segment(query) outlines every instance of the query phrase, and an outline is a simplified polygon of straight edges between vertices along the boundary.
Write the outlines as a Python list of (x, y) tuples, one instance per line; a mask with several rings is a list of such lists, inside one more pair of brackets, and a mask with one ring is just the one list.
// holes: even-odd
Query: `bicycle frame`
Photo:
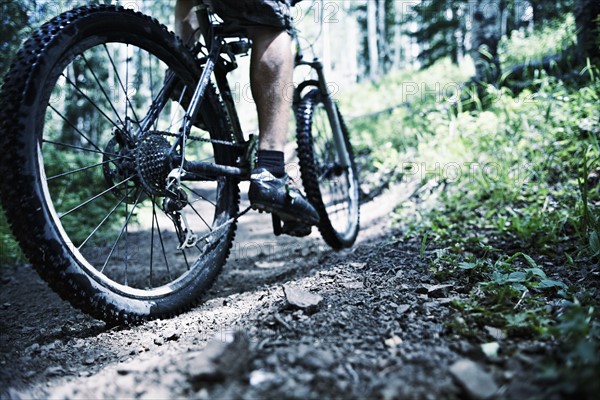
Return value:
[[(250, 176), (250, 169), (246, 166), (251, 164), (249, 158), (253, 157), (252, 152), (247, 150), (254, 145), (253, 140), (245, 141), (228, 81), (227, 74), (236, 68), (235, 55), (246, 54), (250, 47), (250, 42), (245, 33), (241, 31), (227, 32), (223, 25), (215, 22), (213, 11), (205, 3), (196, 5), (196, 14), (200, 24), (199, 30), (209, 54), (202, 59), (203, 67), (201, 75), (193, 94), (180, 129), (181, 134), (171, 149), (170, 157), (180, 172), (185, 170), (182, 180), (205, 180), (221, 176), (234, 177), (240, 180), (248, 180)], [(200, 104), (213, 75), (226, 109), (233, 130), (232, 134), (237, 143), (244, 143), (247, 149), (243, 153), (238, 166), (222, 165), (210, 162), (194, 161), (185, 161), (185, 143), (200, 108)], [(315, 86), (322, 94), (325, 108), (331, 122), (334, 140), (341, 166), (348, 168), (351, 164), (345, 149), (344, 141), (339, 117), (326, 80), (322, 62), (316, 58), (312, 61), (304, 61), (298, 38), (294, 32), (293, 38), (296, 43), (295, 67), (303, 65), (311, 67), (316, 73), (318, 80), (308, 80), (301, 83), (295, 88), (294, 99), (295, 104), (300, 98), (301, 93), (307, 86)], [(164, 89), (164, 100), (173, 89), (172, 79), (168, 79)], [(174, 154), (177, 147), (181, 148), (181, 154), (179, 164), (175, 159)], [(237, 41), (227, 42), (227, 39), (237, 38)], [(226, 56), (230, 60), (225, 59), (222, 55)]]

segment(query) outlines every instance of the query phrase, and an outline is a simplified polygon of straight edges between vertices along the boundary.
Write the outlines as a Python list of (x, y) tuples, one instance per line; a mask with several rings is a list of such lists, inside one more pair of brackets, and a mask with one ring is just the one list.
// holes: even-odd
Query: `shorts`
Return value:
[(265, 27), (270, 27), (277, 30), (283, 30), (292, 31), (292, 21), (290, 0), (213, 0), (213, 7), (218, 16), (223, 19), (226, 24), (244, 28), (256, 26)]

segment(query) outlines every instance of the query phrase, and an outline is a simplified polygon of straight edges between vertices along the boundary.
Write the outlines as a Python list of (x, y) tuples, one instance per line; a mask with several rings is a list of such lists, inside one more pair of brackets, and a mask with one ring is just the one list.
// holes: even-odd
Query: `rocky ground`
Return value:
[(131, 327), (110, 327), (75, 310), (48, 289), (29, 266), (24, 265), (2, 272), (0, 287), (0, 399), (39, 398), (329, 398), (433, 399), (444, 398), (539, 398), (547, 382), (540, 378), (537, 369), (552, 353), (552, 345), (524, 339), (513, 340), (491, 325), (466, 336), (452, 328), (462, 321), (452, 302), (467, 295), (460, 282), (435, 282), (418, 242), (396, 238), (389, 224), (389, 211), (410, 189), (400, 186), (364, 206), (361, 236), (354, 248), (338, 253), (330, 251), (316, 233), (306, 239), (276, 238), (270, 233), (268, 216), (253, 214), (244, 217), (230, 260), (203, 304), (178, 317)]

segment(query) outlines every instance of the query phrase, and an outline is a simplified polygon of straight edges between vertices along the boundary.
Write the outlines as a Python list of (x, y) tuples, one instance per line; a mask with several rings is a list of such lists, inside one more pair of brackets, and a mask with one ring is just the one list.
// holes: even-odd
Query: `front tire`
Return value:
[[(130, 10), (108, 6), (86, 6), (64, 13), (43, 26), (23, 45), (5, 80), (1, 95), (0, 120), (2, 135), (0, 139), (1, 197), (9, 222), (22, 249), (34, 267), (56, 292), (75, 306), (97, 318), (113, 323), (126, 323), (175, 315), (191, 307), (215, 279), (226, 259), (234, 236), (239, 197), (237, 182), (225, 177), (184, 184), (188, 202), (181, 212), (186, 227), (202, 240), (181, 250), (181, 232), (177, 233), (177, 225), (164, 209), (166, 167), (162, 158), (174, 141), (184, 111), (176, 98), (168, 99), (155, 117), (148, 117), (168, 73), (174, 73), (187, 91), (193, 91), (202, 68), (179, 40), (155, 20)], [(231, 165), (235, 163), (233, 152), (222, 144), (216, 144), (209, 140), (232, 141), (231, 132), (223, 107), (213, 87), (209, 85), (200, 112), (204, 127), (193, 129), (192, 134), (201, 139), (190, 143), (186, 149), (186, 158)], [(150, 130), (139, 132), (145, 118), (153, 118)]]

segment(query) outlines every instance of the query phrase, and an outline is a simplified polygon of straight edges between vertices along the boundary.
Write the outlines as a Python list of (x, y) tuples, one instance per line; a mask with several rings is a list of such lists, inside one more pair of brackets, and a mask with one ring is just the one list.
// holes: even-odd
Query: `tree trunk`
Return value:
[(579, 62), (584, 64), (588, 58), (595, 64), (600, 64), (600, 2), (597, 0), (577, 0), (576, 9), (577, 43), (577, 50)]
[(498, 79), (500, 75), (500, 68), (497, 50), (501, 34), (500, 17), (500, 0), (476, 0), (474, 11), (472, 15), (472, 29), (471, 33), (472, 43), (471, 55), (475, 64), (476, 74), (475, 78), (477, 82), (486, 83), (495, 83)]
[(379, 53), (378, 49), (377, 26), (377, 3), (373, 0), (367, 0), (367, 38), (369, 58), (369, 74), (371, 79), (374, 80), (378, 78), (379, 74)]
[(387, 68), (388, 46), (387, 36), (386, 17), (386, 0), (377, 0), (377, 22), (379, 59), (379, 65), (380, 69), (379, 74), (384, 74), (387, 72)]

